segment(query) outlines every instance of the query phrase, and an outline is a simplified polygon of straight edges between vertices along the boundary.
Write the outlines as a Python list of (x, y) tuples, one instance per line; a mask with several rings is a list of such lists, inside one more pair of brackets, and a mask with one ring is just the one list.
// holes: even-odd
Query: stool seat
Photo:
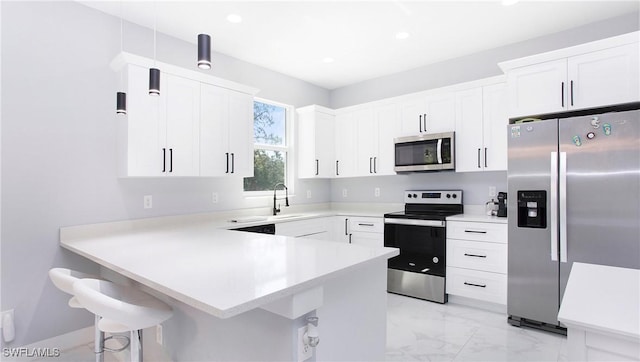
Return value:
[(68, 302), (68, 305), (73, 308), (84, 308), (77, 300), (74, 295), (73, 285), (77, 280), (87, 278), (96, 279), (99, 277), (94, 275), (73, 270), (65, 268), (53, 268), (49, 270), (49, 276), (53, 284), (59, 289), (64, 292), (73, 296)]
[(172, 310), (170, 306), (154, 297), (133, 287), (120, 285), (105, 280), (93, 279), (80, 279), (73, 283), (74, 294), (83, 307), (95, 314), (102, 316), (108, 322), (98, 324), (99, 328), (106, 328), (110, 329), (115, 328), (113, 323), (123, 325), (130, 331), (141, 330), (161, 323), (172, 316)]

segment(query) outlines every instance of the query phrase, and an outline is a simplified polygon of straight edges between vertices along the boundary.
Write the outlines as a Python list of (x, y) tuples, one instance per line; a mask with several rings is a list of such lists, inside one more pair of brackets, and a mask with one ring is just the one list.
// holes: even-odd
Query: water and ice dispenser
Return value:
[(533, 228), (546, 228), (547, 196), (547, 192), (543, 190), (527, 191), (523, 191), (519, 190), (517, 193), (517, 219), (518, 227)]

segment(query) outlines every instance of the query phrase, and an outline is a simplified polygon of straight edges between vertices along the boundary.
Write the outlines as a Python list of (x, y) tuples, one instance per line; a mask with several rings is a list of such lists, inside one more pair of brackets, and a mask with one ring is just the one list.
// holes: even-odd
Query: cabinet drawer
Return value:
[(507, 224), (478, 222), (447, 221), (447, 238), (466, 240), (485, 241), (499, 243), (507, 243)]
[(507, 245), (505, 244), (484, 242), (453, 239), (447, 239), (446, 254), (447, 266), (507, 274)]
[(313, 235), (324, 233), (324, 235), (328, 235), (329, 227), (328, 218), (316, 218), (304, 220), (276, 223), (276, 235), (280, 235), (298, 237), (313, 237)]
[(361, 232), (384, 233), (384, 223), (382, 218), (370, 217), (354, 217), (349, 219), (350, 233), (357, 232)]
[(446, 267), (446, 292), (450, 294), (506, 305), (507, 289), (507, 276), (503, 274), (469, 270), (453, 267)]

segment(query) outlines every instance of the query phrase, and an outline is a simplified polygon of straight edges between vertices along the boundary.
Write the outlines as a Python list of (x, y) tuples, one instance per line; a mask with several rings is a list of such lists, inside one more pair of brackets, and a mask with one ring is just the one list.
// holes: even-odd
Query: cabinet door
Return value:
[(333, 219), (333, 231), (332, 240), (345, 243), (349, 243), (350, 235), (349, 226), (349, 222), (350, 218), (347, 216), (334, 216)]
[(357, 123), (357, 147), (356, 152), (357, 156), (356, 167), (357, 167), (355, 176), (368, 176), (374, 174), (374, 157), (377, 157), (378, 139), (378, 130), (377, 123), (373, 117), (373, 112), (371, 108), (367, 108), (353, 112), (354, 121)]
[(355, 232), (351, 234), (351, 244), (357, 244), (366, 246), (377, 247), (384, 247), (384, 234), (380, 233)]
[[(148, 95), (149, 73), (147, 69), (129, 64), (127, 71), (128, 90), (127, 94), (128, 102), (128, 111), (126, 129), (126, 166), (123, 176), (160, 176), (164, 174), (165, 167), (163, 150), (166, 146), (166, 129), (164, 129), (164, 111), (161, 111), (164, 106), (164, 92), (158, 97)], [(166, 80), (161, 75), (161, 89), (165, 89)]]
[(316, 112), (315, 129), (315, 159), (317, 159), (317, 165), (314, 165), (317, 170), (318, 177), (328, 178), (333, 176), (335, 173), (335, 153), (334, 130), (334, 116), (332, 115), (320, 112)]
[(200, 172), (201, 176), (223, 176), (229, 172), (227, 160), (228, 158), (228, 135), (229, 99), (228, 90), (210, 85), (201, 84), (201, 106), (200, 137)]
[(417, 135), (424, 131), (424, 123), (423, 118), (426, 111), (426, 105), (424, 96), (404, 96), (400, 102), (400, 116), (401, 130), (399, 136), (408, 136)]
[(336, 177), (353, 177), (356, 173), (357, 134), (357, 125), (351, 113), (344, 113), (336, 116), (335, 130), (336, 154), (336, 160), (335, 171)]
[(505, 82), (497, 84), (483, 87), (483, 146), (482, 165), (485, 171), (507, 170), (507, 128), (508, 124), (507, 105), (507, 90)]
[(200, 82), (167, 74), (163, 74), (166, 80), (166, 121), (167, 175), (174, 176), (199, 176), (199, 149), (200, 95)]
[(374, 108), (374, 118), (377, 122), (377, 155), (374, 161), (374, 170), (376, 175), (394, 175), (395, 156), (394, 137), (397, 137), (400, 131), (399, 127), (400, 113), (398, 104), (389, 104)]
[(424, 132), (429, 133), (452, 132), (455, 128), (455, 107), (454, 94), (450, 92), (446, 93), (431, 95), (426, 98), (426, 110), (424, 118)]
[(455, 119), (456, 124), (455, 145), (455, 161), (456, 171), (462, 172), (471, 171), (478, 171), (482, 170), (482, 160), (483, 146), (482, 137), (483, 129), (482, 118), (483, 114), (482, 105), (483, 100), (482, 93), (482, 88), (476, 88), (455, 93), (455, 108), (456, 112)]
[(569, 58), (568, 63), (569, 97), (569, 108), (584, 108), (639, 101), (639, 74), (638, 43), (627, 45), (603, 50)]
[(507, 78), (509, 97), (509, 117), (532, 116), (545, 113), (558, 112), (567, 109), (567, 98), (569, 87), (566, 83), (567, 75), (567, 63), (566, 59), (557, 60), (514, 69), (507, 74)]
[(245, 177), (252, 177), (254, 173), (254, 154), (253, 141), (254, 137), (253, 120), (253, 98), (251, 95), (234, 91), (229, 91), (229, 96), (228, 139), (230, 158), (230, 174), (234, 176)]
[(297, 126), (298, 138), (297, 142), (298, 162), (298, 168), (297, 170), (299, 178), (313, 178), (319, 176), (319, 161), (316, 152), (316, 123), (316, 112), (309, 110), (297, 111)]

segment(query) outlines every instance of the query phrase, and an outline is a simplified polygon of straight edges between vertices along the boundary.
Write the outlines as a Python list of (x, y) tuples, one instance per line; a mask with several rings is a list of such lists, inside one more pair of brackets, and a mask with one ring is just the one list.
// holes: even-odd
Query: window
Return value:
[(249, 192), (272, 191), (276, 183), (285, 183), (290, 189), (289, 174), (289, 157), (292, 153), (290, 149), (291, 145), (289, 134), (290, 124), (289, 120), (292, 112), (292, 107), (257, 99), (254, 103), (254, 177), (244, 178), (244, 191)]

